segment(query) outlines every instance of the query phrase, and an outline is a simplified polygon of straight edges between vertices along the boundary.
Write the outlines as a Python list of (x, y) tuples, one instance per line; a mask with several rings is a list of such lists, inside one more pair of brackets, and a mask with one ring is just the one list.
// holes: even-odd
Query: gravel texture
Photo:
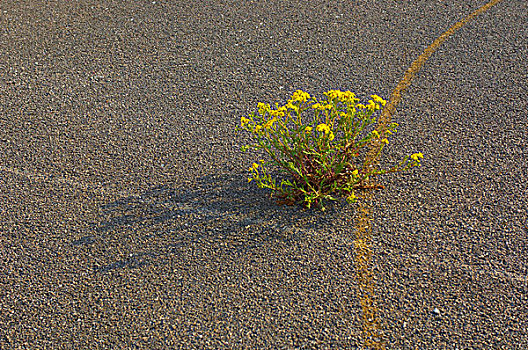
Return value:
[[(388, 97), (414, 59), (449, 27), (487, 2), (483, 1), (202, 1), (3, 1), (0, 5), (0, 349), (245, 349), (360, 349), (362, 324), (354, 264), (354, 207), (336, 203), (326, 213), (276, 205), (266, 194), (247, 183), (245, 169), (255, 158), (238, 150), (248, 136), (235, 134), (234, 126), (258, 101), (283, 102), (297, 88), (318, 95), (330, 89), (351, 89), (364, 98), (373, 93)], [(382, 179), (385, 188), (373, 199), (373, 266), (382, 333), (388, 349), (528, 349), (528, 152), (524, 142), (528, 137), (528, 6), (525, 0), (505, 0), (463, 27), (432, 55), (406, 92), (393, 120), (401, 124), (383, 159), (390, 161), (420, 150), (425, 156), (422, 168)]]

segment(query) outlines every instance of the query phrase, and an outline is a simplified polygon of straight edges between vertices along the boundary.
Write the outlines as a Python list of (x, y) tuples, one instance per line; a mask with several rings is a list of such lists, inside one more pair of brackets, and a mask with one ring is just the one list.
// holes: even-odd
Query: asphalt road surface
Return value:
[[(259, 101), (283, 103), (298, 88), (318, 96), (330, 89), (352, 90), (363, 99), (374, 93), (387, 99), (413, 61), (448, 28), (486, 3), (480, 0), (376, 1), (72, 1), (2, 0), (0, 8), (0, 349), (362, 349), (362, 319), (354, 263), (354, 206), (337, 204), (322, 212), (278, 205), (247, 179), (247, 167), (258, 157), (238, 150), (250, 139), (233, 128)], [(401, 124), (382, 160), (391, 162), (415, 151), (424, 153), (423, 166), (405, 174), (393, 174), (380, 180), (385, 186), (372, 201), (373, 262), (380, 329), (387, 349), (528, 349), (528, 47), (528, 3), (523, 0), (504, 0), (462, 27), (431, 56), (404, 95), (392, 120)]]

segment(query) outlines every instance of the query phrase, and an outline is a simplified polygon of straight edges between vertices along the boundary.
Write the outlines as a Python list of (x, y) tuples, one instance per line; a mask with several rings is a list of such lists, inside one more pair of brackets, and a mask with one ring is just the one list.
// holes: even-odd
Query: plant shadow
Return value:
[(335, 222), (342, 215), (345, 202), (338, 202), (328, 205), (325, 213), (318, 209), (307, 209), (297, 205), (292, 206), (280, 205), (270, 196), (268, 191), (259, 189), (240, 175), (209, 175), (201, 177), (190, 185), (177, 187), (163, 186), (155, 187), (136, 196), (125, 197), (99, 207), (98, 219), (91, 226), (91, 233), (71, 243), (81, 249), (96, 245), (126, 245), (130, 253), (117, 261), (102, 261), (94, 266), (93, 271), (102, 273), (125, 268), (138, 268), (165, 260), (174, 255), (189, 255), (188, 251), (198, 250), (205, 246), (209, 247), (213, 246), (225, 253), (239, 255), (266, 245), (279, 243), (295, 245), (307, 235), (324, 233), (330, 222)]

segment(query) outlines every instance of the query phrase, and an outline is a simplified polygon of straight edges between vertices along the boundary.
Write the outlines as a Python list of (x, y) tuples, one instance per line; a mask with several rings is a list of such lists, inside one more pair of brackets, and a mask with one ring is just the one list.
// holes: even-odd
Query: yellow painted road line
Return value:
[(390, 122), (391, 117), (395, 111), (398, 104), (402, 98), (402, 93), (409, 87), (417, 72), (421, 69), (424, 64), (443, 42), (475, 17), (486, 11), (503, 0), (492, 0), (457, 23), (450, 28), (439, 37), (428, 47), (424, 51), (411, 65), (406, 72), (402, 80), (401, 80), (393, 91), (389, 101), (383, 110), (379, 120), (379, 126), (384, 126)]
[[(362, 308), (362, 328), (363, 348), (368, 349), (386, 349), (383, 341), (381, 332), (372, 273), (370, 269), (372, 254), (371, 244), (372, 240), (372, 230), (371, 221), (373, 220), (372, 209), (369, 203), (373, 198), (372, 190), (367, 190), (366, 194), (360, 200), (355, 221), (356, 238), (354, 242), (356, 255), (355, 260), (356, 274), (358, 285), (360, 304)], [(492, 0), (451, 27), (439, 37), (429, 46), (424, 51), (411, 65), (392, 93), (388, 103), (383, 110), (378, 122), (377, 130), (384, 131), (402, 98), (402, 94), (410, 85), (416, 74), (443, 42), (475, 17), (486, 11), (503, 0)], [(365, 162), (366, 166), (376, 167), (381, 155), (379, 149), (380, 141), (372, 142)]]
[(356, 279), (358, 287), (358, 294), (362, 311), (362, 330), (361, 334), (364, 349), (385, 349), (378, 312), (373, 272), (370, 268), (372, 261), (372, 226), (370, 222), (372, 219), (372, 211), (369, 203), (373, 198), (373, 191), (368, 191), (361, 195), (357, 210), (355, 230), (356, 234), (354, 242), (355, 257), (354, 262), (356, 273)]

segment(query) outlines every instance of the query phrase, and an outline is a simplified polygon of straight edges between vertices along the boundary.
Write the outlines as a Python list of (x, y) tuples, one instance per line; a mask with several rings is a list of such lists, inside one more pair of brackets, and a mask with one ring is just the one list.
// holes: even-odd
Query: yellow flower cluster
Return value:
[[(277, 103), (276, 109), (272, 109), (270, 105), (260, 102), (258, 104), (258, 111), (261, 116), (265, 116), (268, 115), (272, 117), (260, 125), (245, 117), (241, 117), (241, 127), (245, 128), (246, 127), (253, 131), (256, 135), (257, 134), (261, 133), (262, 129), (270, 130), (278, 119), (278, 117), (285, 117), (287, 110), (286, 106), (279, 107)], [(253, 125), (247, 125), (251, 123)]]
[[(254, 176), (258, 176), (258, 170), (257, 170), (259, 166), (257, 163), (253, 163), (249, 170), (253, 175)], [(249, 177), (248, 180), (248, 182), (251, 182), (253, 179), (253, 177)]]
[(383, 106), (387, 105), (386, 104), (386, 101), (377, 95), (371, 95), (371, 97), (375, 103), (376, 102), (379, 103)]
[(278, 105), (276, 110), (271, 110), (271, 108), (269, 112), (271, 116), (276, 117), (284, 117), (286, 112), (288, 108), (286, 106), (278, 107)]
[(292, 100), (289, 100), (287, 104), (284, 106), (288, 109), (294, 110), (295, 112), (299, 111), (299, 106), (295, 104), (294, 103)]
[(323, 111), (327, 109), (332, 109), (332, 105), (328, 104), (327, 104), (316, 103), (312, 105), (313, 110), (314, 109), (317, 109)]
[(357, 196), (353, 193), (352, 193), (347, 197), (347, 201), (350, 202), (354, 202), (357, 198)]
[(316, 130), (320, 132), (324, 132), (326, 134), (330, 132), (330, 128), (326, 124), (322, 123), (317, 126)]
[(370, 103), (364, 108), (368, 108), (370, 110), (375, 111), (380, 109), (380, 104), (384, 107), (386, 103), (387, 102), (377, 95), (371, 95), (372, 99), (372, 100), (367, 101)]
[(257, 104), (259, 114), (263, 115), (271, 110), (271, 108), (269, 104), (264, 104), (266, 103), (259, 102), (258, 105)]
[[(383, 170), (367, 167), (367, 160), (361, 165), (363, 154), (360, 149), (369, 145), (376, 148), (378, 155), (389, 142), (388, 136), (396, 131), (397, 123), (391, 123), (385, 127), (376, 129), (372, 126), (377, 120), (376, 112), (384, 107), (387, 102), (377, 95), (372, 95), (370, 100), (363, 104), (351, 91), (329, 90), (321, 100), (301, 90), (297, 90), (291, 96), (285, 105), (258, 103), (258, 111), (240, 119), (240, 129), (247, 131), (256, 139), (253, 145), (241, 147), (244, 151), (250, 148), (268, 153), (271, 157), (271, 161), (258, 160), (250, 166), (248, 181), (255, 181), (259, 187), (271, 189), (288, 203), (294, 203), (302, 199), (309, 208), (312, 204), (321, 205), (322, 201), (337, 199), (332, 194), (346, 195), (347, 201), (352, 202), (356, 201), (355, 189), (365, 188), (370, 177), (388, 173), (407, 170), (420, 165), (420, 160), (424, 157), (421, 152), (405, 157), (401, 163), (389, 169)], [(280, 186), (267, 171), (267, 164), (281, 167), (293, 178), (280, 181)]]
[(355, 94), (349, 91), (344, 92), (339, 90), (331, 90), (325, 93), (325, 95), (329, 97), (330, 100), (334, 100), (337, 99), (341, 102), (346, 103), (354, 103), (360, 100), (355, 97)]
[(369, 100), (369, 104), (365, 107), (368, 108), (369, 110), (376, 111), (374, 110), (379, 110), (380, 108), (379, 104), (378, 104), (371, 100)]
[(311, 96), (307, 93), (301, 90), (297, 90), (293, 95), (291, 101), (296, 102), (305, 102), (311, 98)]
[(418, 162), (420, 162), (420, 159), (423, 158), (423, 154), (420, 152), (418, 153), (413, 154), (412, 153), (411, 158), (414, 160)]
[(335, 138), (334, 134), (328, 125), (327, 125), (323, 123), (317, 126), (316, 129), (319, 132), (324, 132), (325, 137), (326, 136), (328, 135), (330, 141), (331, 141)]
[(277, 119), (275, 116), (274, 118), (267, 121), (263, 126), (266, 130), (272, 129), (270, 128), (272, 127), (274, 123)]
[[(381, 136), (377, 130), (373, 130), (372, 133), (373, 136), (379, 139), (380, 137), (381, 139)], [(380, 141), (386, 144), (389, 144), (389, 142), (387, 138), (384, 138)]]

